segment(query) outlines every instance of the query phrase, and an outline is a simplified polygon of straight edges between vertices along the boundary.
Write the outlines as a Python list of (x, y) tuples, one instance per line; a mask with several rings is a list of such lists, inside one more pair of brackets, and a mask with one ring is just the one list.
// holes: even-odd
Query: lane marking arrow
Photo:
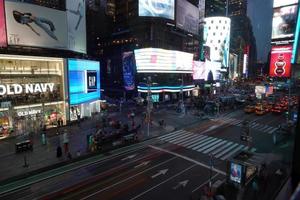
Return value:
[(141, 163), (140, 164), (135, 166), (134, 168), (136, 168), (148, 165), (150, 162), (151, 161), (145, 161)]
[(176, 186), (173, 187), (174, 191), (175, 190), (181, 187), (183, 187), (183, 188), (188, 184), (189, 180), (186, 180), (184, 181), (179, 182)]
[(137, 156), (135, 155), (137, 154), (132, 154), (134, 155), (130, 155), (120, 160), (122, 160), (123, 161), (131, 159)]
[(159, 171), (155, 174), (151, 176), (151, 178), (155, 178), (161, 175), (165, 175), (167, 173), (168, 169), (163, 169), (165, 170), (161, 170)]

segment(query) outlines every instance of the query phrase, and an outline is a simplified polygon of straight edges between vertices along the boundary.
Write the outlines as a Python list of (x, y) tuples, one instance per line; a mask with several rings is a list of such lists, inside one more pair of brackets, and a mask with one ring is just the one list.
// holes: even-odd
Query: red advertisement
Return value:
[(7, 47), (7, 43), (6, 30), (5, 19), (4, 4), (4, 0), (0, 0), (0, 47)]
[(271, 53), (270, 70), (270, 76), (273, 77), (290, 77), (291, 71), (291, 65), (292, 49), (292, 45), (287, 45), (283, 46), (273, 46), (272, 49)]

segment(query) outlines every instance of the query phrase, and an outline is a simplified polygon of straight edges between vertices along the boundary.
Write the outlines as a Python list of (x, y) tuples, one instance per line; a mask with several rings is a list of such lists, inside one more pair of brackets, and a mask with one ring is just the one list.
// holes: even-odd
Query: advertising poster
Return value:
[(52, 48), (63, 49), (67, 49), (68, 44), (67, 31), (67, 27), (66, 12), (61, 11), (48, 8), (36, 5), (25, 3), (9, 1), (5, 1), (6, 21), (7, 29), (8, 45), (15, 45), (30, 46)]
[(139, 16), (158, 17), (174, 20), (175, 6), (175, 0), (139, 0)]
[(7, 47), (7, 39), (6, 32), (5, 15), (4, 4), (4, 0), (0, 0), (0, 47)]
[(297, 11), (298, 7), (297, 5), (293, 5), (291, 6), (282, 7), (278, 8), (275, 8), (273, 12), (272, 32), (272, 39), (279, 39), (284, 38), (293, 37), (295, 31), (297, 19)]
[(135, 66), (134, 60), (134, 56), (133, 52), (124, 52), (123, 55), (122, 59), (123, 63), (123, 72), (124, 86), (126, 90), (134, 90), (135, 88), (134, 70)]
[(206, 49), (209, 49), (209, 61), (222, 63), (221, 64), (221, 69), (222, 71), (226, 71), (229, 63), (229, 56), (230, 34), (230, 24), (231, 22), (229, 18), (223, 17), (210, 17), (205, 19), (204, 31), (203, 35), (204, 41), (204, 46), (206, 46)]
[(241, 183), (242, 173), (242, 166), (238, 164), (232, 163), (231, 162), (230, 169), (230, 180), (237, 183)]
[(134, 50), (136, 66), (138, 73), (193, 73), (193, 54), (179, 51), (168, 50), (156, 48), (144, 48), (135, 50)]
[(85, 0), (68, 0), (66, 1), (67, 11), (68, 32), (68, 49), (73, 51), (82, 53), (86, 53), (86, 25)]
[(100, 66), (99, 62), (95, 61), (83, 60), (72, 59), (68, 59), (68, 67), (69, 85), (70, 99), (70, 103), (71, 105), (75, 105), (87, 102), (94, 100), (100, 99)]
[(290, 77), (291, 71), (291, 65), (292, 49), (292, 45), (287, 45), (283, 46), (273, 46), (271, 51), (270, 70), (270, 74), (268, 74), (272, 77)]
[(176, 26), (179, 28), (191, 33), (195, 34), (199, 34), (199, 10), (197, 7), (185, 0), (177, 0), (176, 19)]
[(193, 80), (202, 80), (206, 79), (206, 75), (205, 77), (206, 73), (205, 62), (198, 61), (194, 61), (193, 64)]
[(273, 4), (273, 8), (280, 7), (284, 6), (289, 5), (297, 4), (298, 2), (298, 0), (274, 0)]

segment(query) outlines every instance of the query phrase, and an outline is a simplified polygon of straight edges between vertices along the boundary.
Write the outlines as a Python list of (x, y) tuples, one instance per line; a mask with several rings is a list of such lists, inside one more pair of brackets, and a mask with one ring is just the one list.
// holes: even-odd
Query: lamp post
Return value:
[(151, 103), (152, 105), (151, 96), (151, 78), (149, 75), (147, 78), (147, 84), (148, 88), (147, 95), (147, 118), (148, 122), (147, 127), (147, 135), (149, 138), (150, 134), (150, 125), (151, 115), (150, 117), (151, 113), (152, 106)]

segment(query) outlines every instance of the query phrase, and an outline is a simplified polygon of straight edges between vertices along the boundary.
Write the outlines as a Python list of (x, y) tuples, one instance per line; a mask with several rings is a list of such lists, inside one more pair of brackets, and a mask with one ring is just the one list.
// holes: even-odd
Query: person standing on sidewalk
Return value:
[(64, 129), (63, 137), (64, 151), (66, 155), (69, 151), (69, 139), (67, 129)]

